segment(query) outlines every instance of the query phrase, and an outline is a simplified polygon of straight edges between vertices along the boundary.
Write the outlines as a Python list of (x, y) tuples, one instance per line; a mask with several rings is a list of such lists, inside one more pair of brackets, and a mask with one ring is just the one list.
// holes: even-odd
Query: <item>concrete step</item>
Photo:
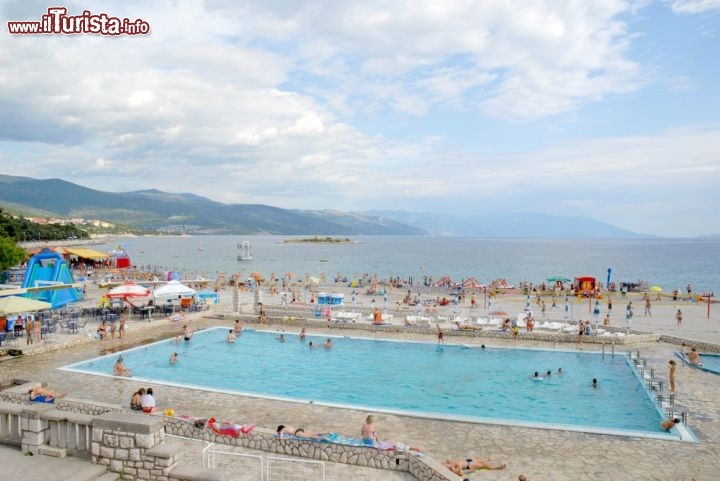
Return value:
[(65, 458), (67, 455), (66, 449), (62, 448), (58, 448), (47, 446), (40, 446), (38, 449), (39, 454), (61, 458)]

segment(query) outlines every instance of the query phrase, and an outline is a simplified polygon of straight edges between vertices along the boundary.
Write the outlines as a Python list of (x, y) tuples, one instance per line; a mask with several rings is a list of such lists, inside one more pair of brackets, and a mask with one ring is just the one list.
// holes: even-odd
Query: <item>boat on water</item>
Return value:
[(252, 260), (251, 248), (250, 241), (247, 240), (237, 244), (237, 248), (241, 251), (237, 258), (238, 261), (247, 261)]

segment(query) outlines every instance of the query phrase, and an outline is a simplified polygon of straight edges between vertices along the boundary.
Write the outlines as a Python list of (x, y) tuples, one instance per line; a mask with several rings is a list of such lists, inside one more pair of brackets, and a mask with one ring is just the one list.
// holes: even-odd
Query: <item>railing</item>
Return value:
[(199, 439), (176, 435), (166, 433), (166, 442), (178, 442), (182, 444), (185, 455), (185, 460), (188, 460), (188, 455), (193, 458), (196, 454), (200, 456), (199, 463), (201, 463), (203, 468), (208, 468), (209, 466), (206, 462), (206, 452), (213, 447), (213, 443)]
[[(263, 465), (262, 456), (229, 451), (216, 450), (216, 445), (212, 444), (203, 451), (203, 466), (212, 469), (222, 469), (231, 474), (232, 479), (236, 479), (240, 478), (244, 480), (255, 479), (262, 481), (266, 479), (263, 470)], [(278, 478), (281, 479), (290, 479), (288, 478)]]
[(79, 455), (89, 455), (91, 451), (92, 435), (92, 424), (93, 416), (67, 412), (53, 411), (42, 416), (48, 421), (49, 436), (48, 445), (53, 448), (64, 449), (74, 452)]
[(266, 481), (325, 481), (325, 467), (324, 463), (320, 461), (302, 460), (288, 458), (272, 457), (268, 456), (266, 459), (267, 473)]
[(2, 403), (2, 407), (0, 410), (0, 439), (9, 444), (20, 445), (22, 436), (21, 424), (20, 419), (22, 406), (12, 404)]

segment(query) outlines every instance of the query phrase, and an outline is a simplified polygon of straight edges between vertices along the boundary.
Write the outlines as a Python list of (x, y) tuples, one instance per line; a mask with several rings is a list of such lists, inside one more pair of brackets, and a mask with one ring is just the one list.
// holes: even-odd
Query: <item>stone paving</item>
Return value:
[[(573, 481), (594, 480), (683, 480), (710, 481), (720, 478), (720, 376), (678, 364), (677, 401), (689, 411), (689, 425), (700, 441), (695, 443), (484, 424), (477, 424), (418, 418), (380, 413), (376, 416), (380, 437), (423, 448), (426, 454), (438, 460), (492, 455), (495, 461), (507, 463), (508, 469), (501, 471), (483, 471), (472, 475), (470, 479), (513, 480), (522, 472), (531, 480)], [(130, 321), (127, 340), (96, 341), (82, 333), (73, 335), (59, 334), (33, 349), (45, 352), (0, 363), (0, 379), (15, 378), (46, 381), (52, 388), (67, 392), (72, 397), (125, 405), (138, 386), (132, 379), (117, 379), (63, 372), (54, 368), (112, 350), (178, 333), (182, 326), (165, 320)], [(156, 394), (159, 407), (171, 407), (178, 413), (202, 417), (214, 416), (271, 427), (282, 422), (344, 433), (356, 433), (367, 412), (254, 398), (195, 390), (158, 386)], [(708, 321), (701, 314), (687, 315), (682, 328), (673, 328), (674, 305), (654, 307), (654, 320), (638, 318), (638, 301), (633, 329), (645, 322), (656, 331), (683, 338), (709, 342), (720, 342), (715, 312)], [(661, 376), (666, 376), (666, 363), (678, 346), (662, 342), (646, 342), (633, 346)], [(410, 477), (369, 469), (337, 466), (328, 468), (327, 479), (406, 480)], [(219, 325), (230, 326), (233, 318), (213, 319), (197, 312), (186, 319), (195, 329)], [(463, 342), (496, 346), (538, 345), (553, 347), (546, 343), (479, 338), (463, 338)], [(377, 337), (428, 338), (421, 334), (376, 332)], [(312, 329), (313, 334), (333, 333), (333, 330)], [(617, 303), (616, 312), (624, 312), (624, 306)], [(688, 306), (702, 313), (703, 306)], [(584, 345), (584, 349), (598, 349), (599, 346)], [(281, 327), (297, 331), (299, 327)]]

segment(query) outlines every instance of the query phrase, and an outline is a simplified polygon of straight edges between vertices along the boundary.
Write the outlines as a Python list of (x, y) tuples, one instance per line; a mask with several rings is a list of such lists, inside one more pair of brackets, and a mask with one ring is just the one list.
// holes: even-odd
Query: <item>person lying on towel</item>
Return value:
[(54, 401), (56, 397), (63, 395), (53, 391), (53, 390), (41, 387), (36, 387), (28, 391), (31, 401), (40, 402), (45, 402), (50, 403)]
[(328, 434), (319, 433), (308, 431), (301, 427), (297, 428), (292, 426), (284, 425), (279, 425), (276, 432), (279, 437), (286, 437), (293, 436), (299, 438), (320, 440), (325, 438)]

